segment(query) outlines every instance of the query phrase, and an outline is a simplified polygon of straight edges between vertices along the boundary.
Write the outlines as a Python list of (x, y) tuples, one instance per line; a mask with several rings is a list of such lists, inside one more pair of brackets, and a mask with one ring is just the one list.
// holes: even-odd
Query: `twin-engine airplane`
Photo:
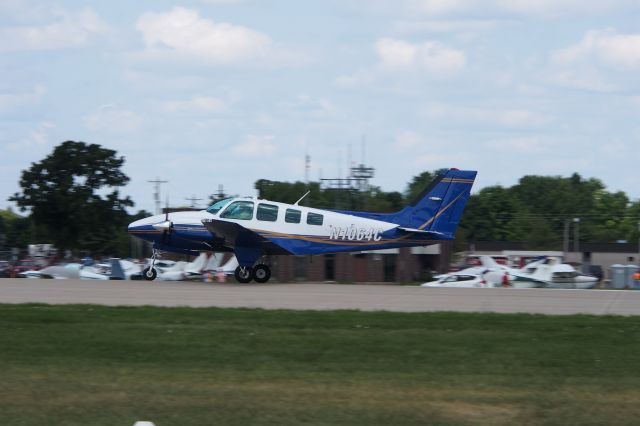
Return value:
[(170, 213), (150, 217), (130, 223), (128, 233), (153, 243), (152, 265), (143, 271), (146, 280), (154, 280), (157, 274), (154, 266), (158, 251), (165, 251), (195, 255), (202, 251), (221, 252), (234, 252), (239, 264), (235, 272), (237, 281), (248, 284), (252, 279), (261, 283), (267, 282), (271, 276), (270, 267), (258, 261), (265, 255), (307, 255), (429, 245), (453, 238), (469, 196), (477, 172), (450, 169), (438, 177), (406, 207), (396, 213), (377, 213), (318, 209), (294, 204), (288, 204), (253, 198), (241, 197), (222, 199), (203, 211)]

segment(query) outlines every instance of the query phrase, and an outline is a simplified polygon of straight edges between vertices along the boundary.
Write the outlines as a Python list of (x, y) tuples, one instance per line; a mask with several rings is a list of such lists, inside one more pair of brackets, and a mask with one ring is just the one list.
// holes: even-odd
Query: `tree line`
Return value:
[[(9, 210), (0, 210), (0, 251), (15, 247), (23, 248), (32, 243), (52, 243), (61, 250), (73, 250), (76, 254), (108, 255), (127, 257), (131, 252), (131, 240), (126, 231), (128, 223), (151, 214), (145, 211), (129, 212), (135, 205), (130, 198), (121, 196), (119, 189), (128, 183), (129, 179), (121, 170), (125, 160), (113, 150), (82, 142), (66, 141), (56, 147), (46, 158), (23, 171), (19, 182), (21, 190), (9, 198), (27, 215), (19, 215)], [(512, 187), (495, 186), (487, 187), (472, 195), (462, 218), (457, 237), (458, 242), (489, 241), (519, 241), (534, 249), (561, 249), (565, 227), (579, 224), (581, 242), (637, 241), (639, 236), (640, 200), (633, 201), (623, 192), (609, 192), (603, 182), (595, 178), (586, 179), (576, 173), (569, 177), (555, 176), (524, 176)], [(260, 198), (293, 203), (309, 191), (300, 204), (320, 208), (390, 212), (399, 210), (424, 189), (440, 171), (424, 171), (411, 179), (403, 192), (395, 191), (387, 192), (376, 186), (369, 186), (365, 192), (347, 188), (326, 188), (319, 182), (290, 182), (259, 180), (254, 184)], [(213, 202), (223, 194), (213, 194), (210, 198)]]
[[(530, 175), (522, 177), (514, 186), (506, 187), (498, 185), (484, 188), (471, 196), (461, 221), (457, 236), (458, 240), (469, 242), (482, 241), (499, 241), (522, 242), (530, 249), (562, 249), (565, 229), (571, 230), (570, 239), (574, 234), (574, 227), (579, 225), (579, 240), (585, 242), (597, 242), (638, 241), (640, 221), (640, 200), (633, 201), (623, 192), (609, 192), (601, 180), (594, 178), (585, 179), (575, 172), (571, 177)], [(425, 171), (410, 181), (404, 192), (385, 192), (374, 186), (365, 192), (347, 189), (323, 189), (319, 183), (306, 184), (302, 182), (288, 183), (261, 180), (255, 183), (260, 197), (272, 200), (293, 203), (307, 190), (311, 191), (308, 197), (300, 204), (323, 208), (348, 209), (364, 209), (377, 212), (391, 212), (399, 210), (421, 192), (441, 171)]]

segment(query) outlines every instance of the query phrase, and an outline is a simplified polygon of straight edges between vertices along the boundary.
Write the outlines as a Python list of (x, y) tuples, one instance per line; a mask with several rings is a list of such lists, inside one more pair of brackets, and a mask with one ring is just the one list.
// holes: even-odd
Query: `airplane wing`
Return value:
[(293, 254), (276, 243), (267, 237), (261, 235), (256, 232), (237, 223), (216, 219), (205, 219), (201, 222), (212, 234), (219, 238), (223, 239), (222, 245), (234, 249), (236, 246), (261, 248), (267, 254)]

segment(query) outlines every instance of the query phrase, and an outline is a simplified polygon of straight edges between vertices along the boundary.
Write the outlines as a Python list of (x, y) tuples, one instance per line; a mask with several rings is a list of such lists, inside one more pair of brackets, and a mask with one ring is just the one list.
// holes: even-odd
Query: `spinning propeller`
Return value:
[(162, 243), (164, 243), (167, 237), (173, 230), (173, 222), (169, 220), (168, 203), (168, 199), (165, 210), (165, 221), (152, 225), (155, 229), (162, 232)]

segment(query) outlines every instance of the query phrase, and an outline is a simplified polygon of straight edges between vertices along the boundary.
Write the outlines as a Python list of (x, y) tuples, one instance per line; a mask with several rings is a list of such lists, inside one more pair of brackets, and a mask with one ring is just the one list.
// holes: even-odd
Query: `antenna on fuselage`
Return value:
[(311, 192), (310, 190), (306, 192), (299, 200), (294, 203), (294, 205), (298, 205), (300, 201), (301, 201)]

